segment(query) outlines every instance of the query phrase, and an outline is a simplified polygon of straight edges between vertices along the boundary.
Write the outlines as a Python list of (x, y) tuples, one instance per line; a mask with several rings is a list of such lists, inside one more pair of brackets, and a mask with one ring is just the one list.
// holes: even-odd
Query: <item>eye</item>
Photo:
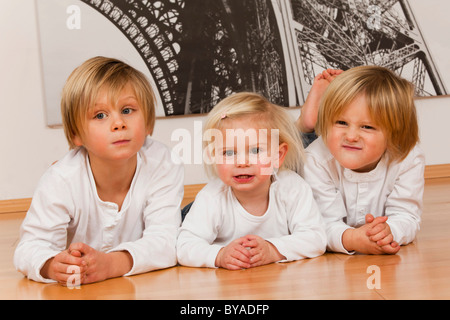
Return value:
[(134, 111), (132, 110), (134, 109), (127, 107), (122, 110), (122, 114), (130, 114)]
[(99, 113), (98, 113), (93, 117), (96, 119), (101, 120), (106, 118), (106, 114), (101, 112)]
[(234, 150), (224, 150), (223, 155), (227, 157), (230, 157), (235, 155), (235, 154)]
[(368, 130), (376, 130), (376, 128), (368, 125), (363, 125), (362, 128)]
[(347, 122), (342, 120), (337, 120), (336, 123), (336, 125), (343, 126), (347, 126)]
[(260, 153), (261, 151), (262, 150), (258, 147), (252, 147), (254, 148), (250, 148), (249, 153), (250, 151), (250, 154), (256, 155)]

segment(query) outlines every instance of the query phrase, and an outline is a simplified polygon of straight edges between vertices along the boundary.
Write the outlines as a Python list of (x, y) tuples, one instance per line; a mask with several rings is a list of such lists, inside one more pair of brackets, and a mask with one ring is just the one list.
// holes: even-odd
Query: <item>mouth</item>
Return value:
[(125, 140), (120, 140), (113, 142), (113, 145), (119, 146), (124, 145), (130, 142), (130, 140), (127, 140), (123, 139)]
[(349, 145), (343, 145), (343, 147), (342, 145), (343, 149), (350, 151), (358, 151), (362, 150), (362, 148), (357, 146)]
[(233, 176), (233, 178), (236, 182), (241, 183), (246, 183), (251, 181), (254, 177), (253, 175), (235, 175), (237, 176)]

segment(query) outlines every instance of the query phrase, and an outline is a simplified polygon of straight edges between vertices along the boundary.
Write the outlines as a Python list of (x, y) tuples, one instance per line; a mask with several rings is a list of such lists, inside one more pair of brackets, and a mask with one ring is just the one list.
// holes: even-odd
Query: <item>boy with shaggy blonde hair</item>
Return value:
[(400, 246), (413, 241), (419, 229), (422, 210), (422, 198), (424, 186), (424, 154), (418, 146), (419, 136), (417, 119), (414, 101), (414, 89), (412, 84), (385, 68), (376, 66), (362, 66), (345, 71), (330, 83), (319, 108), (316, 132), (322, 136), (306, 149), (305, 179), (311, 185), (316, 200), (327, 225), (328, 250), (346, 253), (358, 252), (368, 254), (395, 254), (400, 250)]
[(76, 266), (81, 285), (124, 275), (131, 275), (176, 265), (176, 254), (175, 250), (177, 231), (181, 221), (180, 206), (183, 195), (183, 167), (173, 162), (169, 148), (150, 138), (155, 122), (155, 100), (152, 88), (143, 74), (121, 61), (103, 57), (96, 57), (86, 61), (72, 72), (63, 89), (61, 107), (64, 131), (71, 149), (66, 156), (48, 169), (41, 179), (33, 198), (31, 206), (21, 228), (21, 238), (15, 252), (14, 261), (16, 267), (30, 279), (43, 282), (58, 282), (66, 286)]

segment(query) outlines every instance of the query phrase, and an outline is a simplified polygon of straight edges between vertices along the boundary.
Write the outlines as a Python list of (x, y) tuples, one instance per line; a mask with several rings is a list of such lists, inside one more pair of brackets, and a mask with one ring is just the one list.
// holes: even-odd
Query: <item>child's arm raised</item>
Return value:
[(304, 104), (301, 109), (301, 113), (299, 117), (296, 122), (297, 127), (300, 131), (304, 133), (308, 133), (313, 132), (316, 124), (317, 120), (318, 111), (321, 99), (331, 81), (333, 81), (337, 76), (343, 72), (342, 70), (328, 69), (322, 72), (315, 77), (313, 84)]

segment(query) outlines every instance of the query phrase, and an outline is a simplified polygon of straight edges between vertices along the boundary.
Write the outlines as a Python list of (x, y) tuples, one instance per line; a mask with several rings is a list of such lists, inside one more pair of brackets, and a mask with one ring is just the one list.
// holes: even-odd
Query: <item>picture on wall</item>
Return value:
[(359, 65), (374, 64), (388, 67), (415, 84), (417, 96), (447, 95), (446, 88), (407, 0), (136, 0), (38, 0), (36, 4), (38, 17), (48, 125), (60, 125), (59, 96), (63, 85), (71, 71), (85, 60), (93, 56), (102, 55), (121, 59), (142, 71), (150, 80), (158, 96), (157, 117), (207, 113), (222, 99), (235, 92), (254, 91), (263, 94), (272, 102), (286, 107), (303, 105), (315, 76), (327, 68), (348, 69)]

